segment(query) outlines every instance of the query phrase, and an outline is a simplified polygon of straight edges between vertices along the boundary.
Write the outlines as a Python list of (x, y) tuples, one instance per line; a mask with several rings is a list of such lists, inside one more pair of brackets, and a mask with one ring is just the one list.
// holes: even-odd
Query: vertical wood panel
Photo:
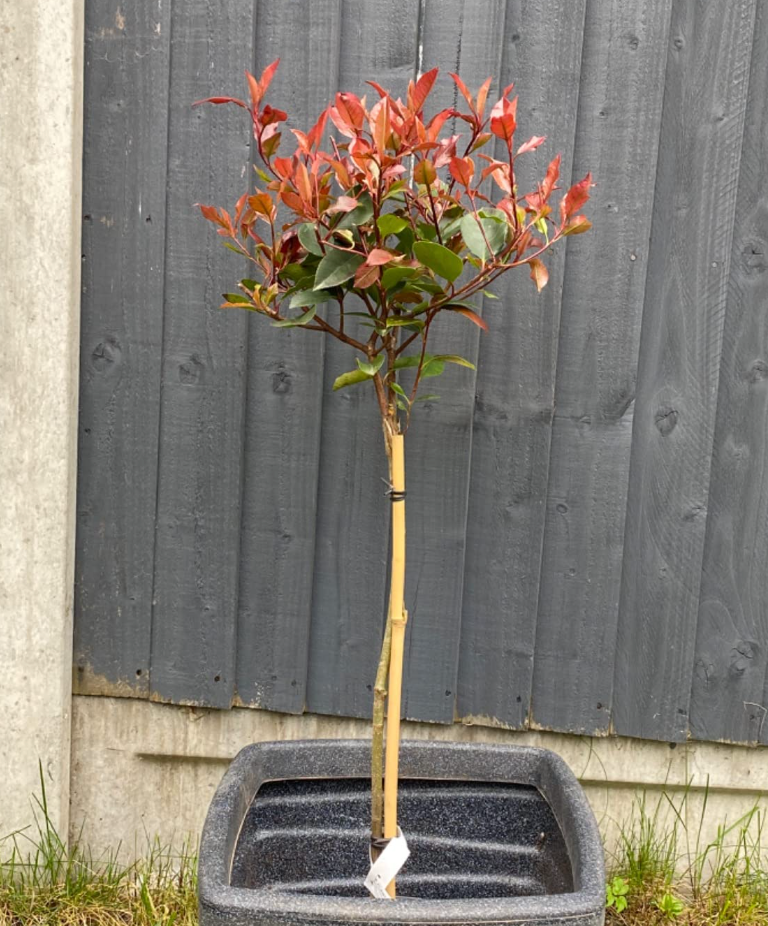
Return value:
[[(307, 706), (310, 711), (366, 717), (371, 713), (373, 680), (380, 646), (385, 605), (387, 545), (389, 511), (382, 480), (388, 474), (380, 422), (372, 387), (367, 384), (332, 393), (332, 383), (337, 375), (355, 367), (355, 353), (348, 346), (329, 339), (326, 350), (315, 553)], [(372, 78), (403, 98), (416, 66), (418, 4), (409, 0), (395, 0), (386, 4), (371, 0), (343, 0), (338, 89), (367, 95), (370, 102), (375, 92), (364, 83)]]
[(538, 613), (532, 703), (532, 721), (543, 726), (572, 731), (605, 731), (609, 726), (614, 644), (617, 622), (638, 344), (648, 256), (648, 244), (659, 133), (670, 0), (636, 4), (616, 0), (610, 3), (588, 3), (574, 162), (575, 178), (592, 170), (597, 184), (587, 211), (594, 219), (594, 231), (568, 242), (562, 307), (553, 431)]
[(757, 742), (766, 736), (764, 689), (768, 656), (768, 529), (768, 482), (765, 475), (768, 462), (768, 282), (766, 254), (768, 247), (768, 74), (768, 9), (764, 3), (757, 6), (743, 144), (740, 163), (735, 232), (732, 249), (705, 538), (690, 711), (690, 733), (698, 739)]
[[(301, 713), (305, 700), (314, 554), (316, 505), (322, 407), (325, 335), (302, 330), (276, 330), (263, 319), (251, 319), (249, 339), (237, 657), (237, 691), (240, 700), (251, 705), (281, 711)], [(258, 7), (254, 69), (257, 73), (278, 56), (282, 63), (269, 90), (269, 102), (289, 113), (289, 126), (307, 131), (336, 91), (341, 25), (341, 0), (284, 4), (278, 0), (261, 0)], [(283, 131), (285, 151), (293, 151), (294, 137)]]
[(674, 3), (667, 71), (649, 276), (644, 315), (632, 457), (616, 667), (615, 728), (620, 734), (682, 741), (688, 736), (688, 717), (718, 381), (755, 10), (755, 0), (741, 0), (720, 8)]
[(161, 346), (170, 21), (169, 6), (154, 0), (125, 7), (124, 13), (98, 3), (87, 3), (84, 152), (82, 303), (75, 630), (75, 691), (98, 694), (110, 682), (110, 694), (148, 695)]
[(210, 0), (192, 0), (173, 6), (170, 103), (168, 215), (162, 396), (152, 639), (151, 697), (224, 707), (230, 705), (234, 683), (246, 324), (245, 313), (219, 311), (220, 295), (238, 276), (229, 254), (193, 205), (196, 201), (234, 204), (249, 166), (249, 127), (242, 111), (234, 107), (190, 106), (195, 100), (216, 94), (244, 92), (243, 63), (251, 59), (254, 27), (252, 4), (225, 7)]
[[(474, 372), (449, 364), (440, 379), (424, 381), (422, 394), (437, 393), (440, 401), (416, 405), (406, 439), (408, 499), (408, 562), (406, 604), (409, 610), (403, 706), (405, 717), (446, 723), (454, 720), (456, 698), (467, 521), (467, 506), (475, 384)], [(465, 105), (447, 72), (456, 71), (474, 94), (488, 76), (494, 77), (489, 100), (500, 92), (499, 72), (501, 67), (505, 2), (484, 2), (481, 15), (477, 0), (427, 0), (424, 7), (422, 72), (439, 66), (442, 72), (430, 98), (431, 109)], [(446, 314), (439, 319), (430, 338), (430, 352), (461, 355), (476, 363), (480, 329), (462, 317), (451, 318)], [(466, 134), (466, 124), (457, 120), (452, 127), (447, 123), (442, 134)]]
[[(541, 551), (543, 531), (565, 250), (564, 245), (547, 258), (550, 276), (547, 288), (537, 295), (526, 270), (512, 271), (493, 287), (501, 301), (484, 304), (490, 331), (480, 341), (473, 433), (458, 693), (458, 715), (488, 716), (509, 726), (522, 727), (529, 711)], [(499, 82), (502, 87), (514, 81), (521, 100), (518, 109), (520, 142), (534, 134), (547, 135), (548, 142), (533, 155), (521, 157), (515, 168), (520, 192), (534, 189), (555, 153), (563, 152), (562, 175), (570, 177), (578, 98), (585, 2), (524, 2), (517, 0), (507, 5), (504, 34), (504, 55)]]

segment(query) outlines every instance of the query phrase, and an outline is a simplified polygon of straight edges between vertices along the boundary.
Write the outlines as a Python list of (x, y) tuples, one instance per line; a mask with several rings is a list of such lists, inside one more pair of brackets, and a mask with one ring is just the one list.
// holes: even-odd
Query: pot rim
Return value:
[(227, 770), (209, 807), (200, 844), (198, 889), (201, 908), (229, 914), (256, 915), (281, 919), (365, 923), (512, 923), (530, 918), (549, 919), (560, 917), (591, 922), (605, 904), (604, 858), (595, 816), (573, 772), (557, 754), (543, 748), (513, 745), (403, 741), (400, 753), (400, 777), (439, 780), (460, 780), (531, 785), (537, 788), (551, 807), (564, 838), (573, 870), (575, 890), (569, 893), (514, 897), (439, 900), (402, 897), (396, 901), (297, 894), (285, 891), (232, 887), (229, 881), (237, 841), (248, 810), (260, 786), (268, 781), (316, 778), (360, 778), (369, 776), (370, 740), (303, 740), (259, 743), (243, 747)]

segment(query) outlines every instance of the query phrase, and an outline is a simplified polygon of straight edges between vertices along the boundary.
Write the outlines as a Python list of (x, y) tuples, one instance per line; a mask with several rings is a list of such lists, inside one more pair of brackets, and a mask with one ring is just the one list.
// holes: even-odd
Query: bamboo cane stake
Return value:
[[(402, 434), (393, 434), (392, 439), (392, 490), (394, 494), (392, 508), (392, 553), (390, 595), (391, 646), (387, 714), (384, 803), (384, 836), (388, 839), (397, 837), (397, 802), (402, 676), (405, 627), (408, 613), (404, 609), (405, 550), (405, 487), (404, 442)], [(395, 897), (395, 879), (386, 887), (391, 897)]]

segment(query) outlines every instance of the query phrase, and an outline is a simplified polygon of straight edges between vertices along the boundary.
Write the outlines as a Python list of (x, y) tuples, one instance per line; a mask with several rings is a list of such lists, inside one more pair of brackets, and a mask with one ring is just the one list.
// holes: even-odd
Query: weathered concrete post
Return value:
[(77, 407), (78, 386), (83, 48), (83, 0), (2, 0), (0, 7), (0, 410), (0, 836), (31, 821), (30, 797), (39, 792), (38, 759), (42, 762), (52, 820), (65, 838), (68, 826)]

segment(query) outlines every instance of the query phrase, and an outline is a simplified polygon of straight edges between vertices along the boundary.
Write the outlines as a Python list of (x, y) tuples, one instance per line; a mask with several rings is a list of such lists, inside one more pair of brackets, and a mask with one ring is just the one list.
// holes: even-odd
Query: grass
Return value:
[(608, 905), (606, 923), (624, 926), (668, 926), (672, 922), (684, 926), (768, 926), (768, 867), (763, 840), (764, 812), (756, 805), (733, 823), (719, 825), (714, 839), (706, 842), (702, 837), (709, 793), (706, 789), (696, 832), (691, 832), (685, 821), (685, 811), (690, 792), (685, 790), (677, 802), (665, 792), (658, 797), (654, 806), (650, 809), (645, 794), (636, 800), (629, 824), (622, 828), (615, 857), (608, 860)]
[(41, 798), (35, 798), (35, 825), (30, 829), (13, 833), (0, 842), (0, 926), (157, 926), (197, 926), (196, 859), (192, 853), (173, 853), (155, 840), (147, 839), (146, 849), (140, 861), (127, 865), (118, 864), (119, 848), (113, 854), (96, 858), (77, 839), (68, 848), (57, 832), (49, 815), (43, 776), (41, 771)]
[[(677, 800), (664, 791), (651, 807), (645, 794), (636, 799), (627, 823), (622, 827), (615, 856), (608, 860), (609, 904), (606, 923), (615, 926), (768, 926), (768, 863), (762, 845), (764, 817), (757, 805), (734, 823), (720, 825), (714, 838), (707, 842), (702, 837), (707, 801), (706, 791), (696, 833), (688, 830), (685, 811), (690, 794), (684, 790)], [(128, 866), (118, 863), (119, 847), (112, 854), (95, 859), (77, 838), (68, 848), (51, 822), (41, 771), (41, 797), (35, 799), (35, 826), (0, 840), (0, 926), (197, 926), (196, 859), (192, 852), (173, 853), (157, 841), (148, 839), (142, 859)]]

